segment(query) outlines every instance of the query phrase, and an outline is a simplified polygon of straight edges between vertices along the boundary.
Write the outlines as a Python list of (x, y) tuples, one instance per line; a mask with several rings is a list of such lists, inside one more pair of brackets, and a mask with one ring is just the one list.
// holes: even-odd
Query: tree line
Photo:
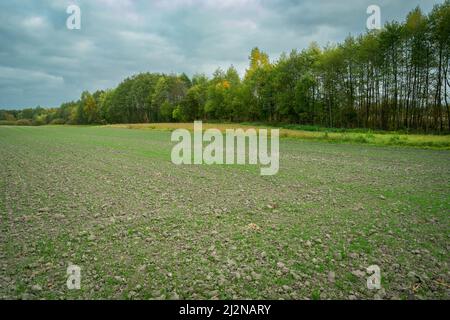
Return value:
[(275, 61), (271, 61), (266, 53), (257, 48), (252, 49), (249, 58), (249, 66), (242, 79), (233, 65), (226, 70), (217, 69), (210, 78), (202, 74), (195, 75), (191, 78), (184, 74), (141, 73), (125, 79), (115, 89), (83, 92), (79, 100), (64, 103), (58, 108), (50, 109), (38, 108), (16, 111), (6, 110), (0, 111), (0, 119), (3, 123), (21, 120), (33, 124), (94, 124), (117, 123), (184, 122), (196, 120), (242, 122), (288, 123), (341, 128), (363, 128), (381, 130), (406, 130), (426, 132), (448, 132), (450, 128), (450, 110), (448, 102), (450, 91), (449, 68), (450, 46), (450, 0), (437, 4), (427, 16), (418, 7), (411, 11), (403, 22), (389, 22), (380, 30), (372, 30), (358, 36), (348, 36), (344, 42), (322, 48), (314, 43), (302, 51), (294, 50), (288, 54), (284, 53)]

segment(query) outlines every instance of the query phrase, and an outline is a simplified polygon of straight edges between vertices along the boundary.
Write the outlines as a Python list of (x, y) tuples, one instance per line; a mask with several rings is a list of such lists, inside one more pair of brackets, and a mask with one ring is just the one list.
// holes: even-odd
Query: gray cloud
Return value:
[[(419, 4), (426, 13), (439, 1), (425, 0), (349, 0), (345, 1), (331, 0), (221, 0), (149, 0), (145, 1), (119, 0), (76, 1), (50, 0), (37, 1), (31, 0), (13, 1), (0, 1), (0, 108), (17, 108), (40, 105), (45, 106), (58, 106), (61, 102), (77, 99), (83, 90), (103, 89), (116, 86), (123, 78), (138, 72), (185, 72), (190, 75), (196, 72), (203, 72), (209, 75), (218, 67), (227, 68), (232, 63), (243, 75), (251, 48), (257, 46), (269, 53), (271, 59), (276, 59), (281, 52), (296, 48), (303, 49), (312, 41), (317, 41), (320, 45), (341, 41), (349, 34), (359, 34), (365, 30), (366, 8), (371, 4), (378, 4), (382, 10), (383, 21), (402, 20), (408, 11)], [(68, 30), (65, 25), (67, 17), (66, 8), (71, 3), (79, 4), (82, 14), (82, 30)]]

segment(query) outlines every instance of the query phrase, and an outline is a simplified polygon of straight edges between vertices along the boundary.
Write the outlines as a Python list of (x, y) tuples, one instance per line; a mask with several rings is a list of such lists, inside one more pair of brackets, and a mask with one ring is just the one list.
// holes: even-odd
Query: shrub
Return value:
[(6, 120), (0, 120), (0, 125), (16, 125), (16, 121)]
[(34, 119), (32, 121), (32, 125), (35, 126), (39, 126), (47, 124), (45, 122), (45, 121), (39, 118)]
[(355, 137), (354, 141), (358, 143), (367, 143), (369, 142), (367, 138), (362, 135), (359, 135)]
[(50, 123), (50, 124), (55, 125), (61, 125), (65, 124), (65, 120), (61, 118), (57, 118), (53, 120)]
[(400, 137), (397, 135), (393, 135), (395, 136), (390, 137), (389, 142), (391, 144), (398, 144), (400, 141)]
[(20, 119), (16, 121), (16, 125), (23, 126), (31, 126), (32, 124), (32, 122), (28, 119)]

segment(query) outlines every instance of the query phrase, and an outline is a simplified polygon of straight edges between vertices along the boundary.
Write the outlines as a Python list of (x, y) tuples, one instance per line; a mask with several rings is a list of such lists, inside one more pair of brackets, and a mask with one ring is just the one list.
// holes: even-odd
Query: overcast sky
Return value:
[[(0, 0), (0, 109), (31, 107), (39, 105), (53, 107), (65, 101), (77, 100), (83, 90), (95, 90), (115, 87), (125, 77), (140, 72), (186, 73), (190, 75), (200, 72), (210, 75), (218, 67), (227, 68), (232, 63), (242, 75), (247, 67), (249, 51), (256, 46), (267, 52), (272, 60), (276, 60), (281, 52), (305, 48), (312, 40), (324, 45), (341, 41), (349, 34), (358, 34), (364, 32), (367, 18), (366, 9), (372, 3), (381, 7), (382, 21), (402, 20), (411, 9), (418, 5), (428, 14), (434, 4), (443, 2), (434, 0), (214, 0), (86, 0), (71, 1), (59, 0)], [(81, 30), (70, 30), (66, 29), (67, 7), (71, 4), (78, 4), (81, 10)]]

